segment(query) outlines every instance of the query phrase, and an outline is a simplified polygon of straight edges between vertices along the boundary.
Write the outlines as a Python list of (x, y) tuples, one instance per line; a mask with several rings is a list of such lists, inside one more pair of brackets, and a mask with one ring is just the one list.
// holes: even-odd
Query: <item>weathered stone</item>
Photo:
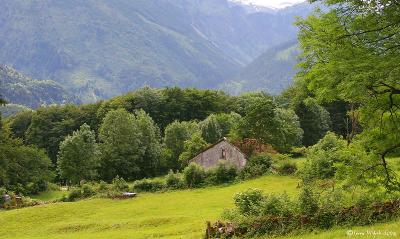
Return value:
[(242, 152), (235, 146), (229, 142), (224, 138), (215, 144), (209, 147), (205, 150), (196, 156), (190, 161), (198, 164), (205, 168), (211, 168), (217, 166), (218, 162), (222, 161), (226, 161), (232, 164), (238, 169), (242, 169), (246, 165), (247, 159), (246, 155)]

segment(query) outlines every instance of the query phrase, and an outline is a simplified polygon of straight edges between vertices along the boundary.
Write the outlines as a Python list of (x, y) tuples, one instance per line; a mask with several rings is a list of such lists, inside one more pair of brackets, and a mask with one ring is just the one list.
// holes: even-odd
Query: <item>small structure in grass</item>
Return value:
[(7, 194), (3, 194), (5, 195), (2, 195), (3, 202), (6, 203), (11, 202), (11, 196)]
[(115, 192), (113, 193), (109, 193), (108, 196), (107, 194), (108, 198), (117, 199), (128, 199), (133, 198), (137, 196), (137, 193), (131, 192)]
[(129, 192), (124, 192), (122, 195), (123, 198), (132, 198), (137, 196), (137, 193)]

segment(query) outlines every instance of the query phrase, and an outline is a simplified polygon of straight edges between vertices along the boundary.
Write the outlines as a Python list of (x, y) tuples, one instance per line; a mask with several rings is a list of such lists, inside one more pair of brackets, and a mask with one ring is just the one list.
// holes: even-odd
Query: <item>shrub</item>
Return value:
[(57, 203), (57, 201), (62, 202), (68, 202), (69, 200), (69, 195), (63, 195), (59, 200), (55, 200)]
[(327, 179), (331, 178), (335, 175), (336, 169), (335, 164), (341, 162), (340, 151), (346, 148), (347, 142), (340, 137), (335, 135), (334, 133), (328, 132), (318, 143), (312, 146), (307, 149), (307, 153), (308, 159), (301, 173), (302, 178), (305, 182), (309, 182), (313, 181), (317, 179)]
[(202, 185), (204, 183), (206, 174), (203, 168), (200, 166), (194, 163), (191, 163), (190, 165), (185, 168), (183, 172), (184, 176), (184, 179), (186, 184), (189, 188), (198, 187)]
[(15, 192), (17, 194), (21, 195), (25, 195), (29, 193), (26, 189), (26, 187), (19, 183), (16, 183), (16, 184), (9, 187), (10, 191)]
[[(348, 226), (364, 225), (395, 218), (400, 216), (400, 200), (397, 193), (394, 193), (389, 196), (382, 197), (370, 196), (368, 191), (362, 190), (357, 198), (365, 200), (361, 203), (357, 200), (352, 199), (354, 195), (340, 189), (327, 191), (323, 191), (318, 194), (311, 187), (304, 187), (301, 192), (297, 200), (291, 200), (286, 194), (276, 195), (263, 195), (261, 191), (257, 189), (249, 189), (244, 192), (236, 194), (234, 198), (236, 208), (224, 211), (223, 217), (231, 222), (227, 224), (219, 222), (217, 226), (212, 228), (211, 232), (215, 231), (213, 238), (219, 233), (227, 234), (228, 230), (230, 236), (234, 235), (238, 238), (251, 238), (260, 236), (263, 234), (268, 234), (268, 236), (284, 235), (294, 231), (321, 229), (328, 229), (334, 226)], [(347, 197), (350, 201), (342, 199)]]
[(25, 192), (28, 194), (38, 194), (40, 192), (46, 191), (47, 189), (47, 182), (42, 180), (36, 183), (32, 182), (31, 182), (27, 184), (25, 188)]
[(257, 177), (261, 176), (270, 171), (270, 169), (272, 162), (272, 158), (270, 154), (264, 153), (262, 153), (251, 157), (248, 161), (246, 165), (240, 173), (239, 177), (242, 179), (248, 179)]
[(109, 185), (105, 182), (101, 180), (98, 186), (98, 191), (103, 193), (104, 192), (108, 191), (109, 189)]
[(237, 175), (237, 171), (234, 165), (231, 164), (226, 162), (219, 162), (217, 166), (216, 167), (211, 169), (206, 172), (206, 183), (211, 185), (216, 184), (216, 185), (220, 184), (227, 183), (234, 181)]
[(297, 171), (297, 167), (295, 163), (289, 160), (282, 160), (284, 161), (277, 162), (275, 166), (274, 166), (276, 171), (280, 174), (285, 175), (289, 175), (293, 174)]
[(257, 214), (260, 210), (260, 206), (265, 198), (264, 197), (261, 190), (257, 189), (253, 189), (251, 188), (243, 192), (239, 193), (237, 193), (234, 197), (234, 202), (239, 212), (245, 215), (253, 215)]
[(60, 190), (60, 186), (54, 183), (47, 183), (47, 188), (45, 188), (49, 191), (56, 191)]
[(167, 188), (176, 189), (184, 188), (184, 182), (181, 175), (177, 173), (176, 174), (171, 170), (166, 177), (166, 184)]
[(96, 192), (92, 185), (88, 184), (84, 184), (82, 187), (82, 196), (83, 198), (87, 198), (95, 195), (96, 193)]
[(68, 197), (68, 201), (72, 202), (77, 200), (78, 199), (82, 198), (82, 190), (79, 188), (75, 188), (69, 193)]
[(295, 163), (292, 158), (288, 155), (284, 154), (277, 154), (273, 156), (273, 164), (272, 168), (279, 174), (284, 175), (289, 175), (293, 174), (297, 171), (297, 167)]
[(124, 192), (129, 190), (129, 186), (125, 180), (121, 177), (117, 176), (113, 179), (112, 184), (112, 189), (118, 192)]
[(237, 171), (235, 167), (231, 164), (223, 162), (220, 162), (214, 170), (216, 178), (216, 182), (219, 184), (226, 183), (234, 181), (237, 175)]
[(21, 197), (21, 200), (18, 205), (19, 209), (21, 207), (29, 207), (39, 205), (40, 203), (39, 201), (31, 199), (30, 197)]
[(82, 183), (82, 186), (71, 189), (73, 190), (68, 194), (67, 201), (68, 201), (72, 202), (77, 200), (94, 196), (97, 193), (93, 186), (87, 183)]
[(318, 202), (315, 195), (309, 187), (304, 187), (301, 192), (299, 198), (298, 202), (299, 206), (300, 213), (305, 214), (303, 215), (311, 216), (315, 214), (318, 210)]
[(135, 191), (144, 192), (154, 192), (163, 190), (166, 186), (165, 183), (158, 179), (152, 179), (154, 180), (148, 179), (141, 179), (143, 180), (138, 180), (134, 182), (133, 186), (133, 190)]
[(306, 147), (293, 147), (291, 151), (290, 152), (290, 153), (294, 159), (295, 158), (304, 157), (306, 154)]
[(7, 193), (7, 190), (5, 188), (1, 187), (0, 188), (0, 209), (5, 202), (4, 199), (4, 197)]
[(278, 216), (280, 217), (289, 216), (293, 214), (295, 208), (295, 204), (290, 200), (289, 196), (285, 193), (279, 195), (271, 194), (267, 195), (263, 201), (261, 205), (261, 215)]

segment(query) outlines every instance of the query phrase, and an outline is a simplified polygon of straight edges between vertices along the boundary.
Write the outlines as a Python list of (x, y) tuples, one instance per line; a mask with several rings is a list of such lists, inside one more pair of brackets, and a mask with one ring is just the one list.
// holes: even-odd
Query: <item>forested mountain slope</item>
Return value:
[(145, 85), (156, 87), (172, 86), (210, 88), (216, 88), (224, 81), (232, 78), (246, 65), (263, 52), (272, 47), (295, 37), (297, 31), (293, 24), (294, 16), (308, 14), (313, 7), (306, 4), (302, 4), (276, 12), (272, 11), (252, 11), (238, 4), (225, 0), (116, 0), (112, 1), (98, 0), (78, 1), (32, 0), (0, 1), (0, 64), (6, 64), (31, 77), (39, 79), (53, 79), (68, 89), (81, 97), (83, 101), (92, 101), (123, 93)]
[(270, 49), (246, 66), (238, 75), (234, 77), (232, 81), (225, 83), (224, 85), (229, 92), (236, 94), (243, 91), (265, 91), (274, 94), (278, 94), (290, 85), (296, 72), (296, 65), (300, 52), (295, 39)]
[(72, 103), (81, 103), (78, 99), (70, 94), (59, 84), (50, 80), (35, 80), (19, 73), (12, 68), (7, 66), (0, 65), (0, 92), (2, 96), (8, 102), (27, 106), (31, 108), (36, 108), (42, 105)]

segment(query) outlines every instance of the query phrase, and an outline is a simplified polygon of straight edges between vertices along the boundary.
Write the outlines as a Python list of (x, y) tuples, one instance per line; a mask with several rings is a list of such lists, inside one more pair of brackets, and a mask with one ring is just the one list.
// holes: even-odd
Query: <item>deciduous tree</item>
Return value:
[(76, 131), (71, 135), (66, 137), (64, 141), (60, 145), (60, 150), (58, 154), (57, 166), (61, 177), (74, 184), (78, 183), (82, 180), (94, 180), (98, 175), (98, 169), (100, 161), (100, 153), (98, 145), (96, 141), (95, 134), (88, 125), (84, 124)]
[(107, 113), (104, 119), (99, 131), (100, 147), (102, 155), (100, 175), (104, 179), (110, 181), (118, 175), (126, 179), (130, 180), (139, 178), (140, 172), (139, 160), (144, 151), (140, 146), (141, 131), (137, 123), (135, 116), (123, 109), (116, 110), (113, 110)]

